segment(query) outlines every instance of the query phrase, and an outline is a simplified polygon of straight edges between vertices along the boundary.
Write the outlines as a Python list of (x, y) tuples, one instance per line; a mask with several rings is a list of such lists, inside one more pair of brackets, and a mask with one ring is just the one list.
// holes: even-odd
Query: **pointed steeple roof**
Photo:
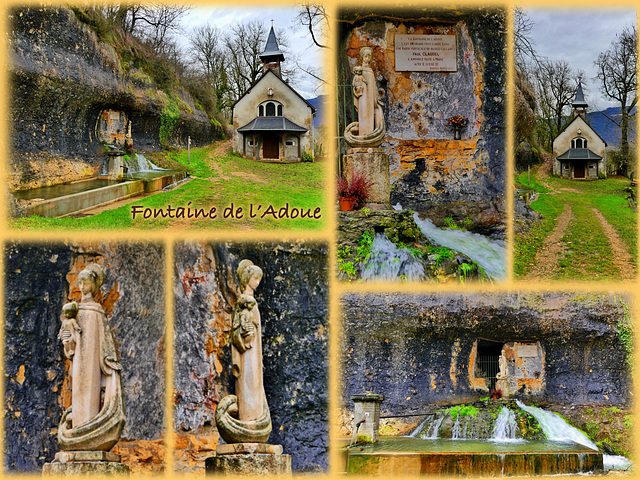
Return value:
[(588, 105), (584, 98), (583, 90), (581, 84), (581, 82), (579, 82), (575, 98), (572, 104), (572, 105), (575, 110), (576, 108), (585, 109)]
[(260, 55), (260, 59), (265, 63), (271, 63), (277, 61), (284, 61), (284, 55), (280, 50), (277, 42), (275, 32), (273, 26), (271, 26), (264, 52)]

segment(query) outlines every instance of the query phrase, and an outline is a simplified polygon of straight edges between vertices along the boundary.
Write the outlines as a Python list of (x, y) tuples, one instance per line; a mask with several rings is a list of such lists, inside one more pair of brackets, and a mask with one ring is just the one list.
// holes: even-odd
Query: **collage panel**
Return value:
[(338, 12), (337, 93), (340, 179), (338, 183), (339, 197), (353, 198), (355, 210), (340, 211), (337, 224), (339, 276), (344, 281), (414, 281), (443, 283), (472, 280), (505, 281), (507, 276), (506, 224), (506, 173), (507, 11), (503, 8), (441, 8), (372, 9), (365, 7), (341, 7)]
[(634, 449), (632, 428), (633, 304), (629, 295), (569, 293), (466, 293), (421, 295), (394, 293), (354, 293), (341, 295), (342, 341), (340, 428), (341, 470), (349, 474), (383, 475), (514, 476), (570, 474), (630, 469)]
[(176, 244), (174, 252), (175, 337), (174, 346), (174, 426), (175, 436), (174, 469), (180, 473), (232, 474), (236, 473), (281, 474), (322, 473), (328, 469), (329, 423), (328, 398), (328, 324), (329, 300), (328, 277), (328, 246), (323, 243), (292, 242), (244, 243), (185, 242)]
[(125, 242), (66, 242), (36, 243), (22, 242), (5, 245), (4, 372), (4, 471), (16, 473), (70, 474), (159, 473), (164, 470), (165, 454), (164, 434), (165, 424), (165, 309), (164, 286), (165, 249), (161, 244)]
[(71, 229), (254, 229), (321, 230), (327, 228), (327, 182), (326, 97), (323, 90), (326, 79), (322, 54), (328, 20), (314, 20), (311, 33), (305, 24), (305, 11), (302, 6), (257, 7), (123, 4), (117, 7), (89, 3), (85, 5), (15, 6), (8, 9), (8, 37), (11, 122), (8, 170), (8, 223), (11, 228), (60, 230)]
[(515, 185), (518, 194), (515, 205), (514, 276), (516, 280), (559, 281), (632, 281), (637, 279), (637, 116), (637, 8), (595, 9), (547, 9), (530, 7), (516, 10), (515, 37)]

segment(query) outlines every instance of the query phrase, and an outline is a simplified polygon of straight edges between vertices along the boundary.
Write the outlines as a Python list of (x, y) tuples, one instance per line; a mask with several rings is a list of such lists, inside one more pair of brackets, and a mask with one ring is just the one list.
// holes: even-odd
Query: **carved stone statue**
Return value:
[(235, 387), (236, 395), (228, 395), (219, 402), (215, 414), (216, 425), (222, 438), (228, 443), (265, 443), (268, 439), (272, 428), (270, 416), (263, 385), (263, 372), (260, 313), (255, 299), (253, 295), (262, 278), (262, 270), (247, 259), (240, 261), (237, 271), (240, 287), (240, 294), (233, 315), (231, 338), (232, 358), (232, 372), (235, 378)]
[(63, 307), (64, 319), (58, 336), (63, 342), (65, 356), (71, 359), (72, 393), (72, 404), (63, 414), (58, 430), (58, 438), (61, 449), (69, 451), (83, 450), (98, 451), (108, 451), (118, 442), (125, 423), (124, 399), (121, 376), (121, 368), (116, 351), (112, 334), (102, 306), (93, 299), (104, 281), (104, 271), (98, 264), (90, 264), (78, 275), (77, 282), (82, 295), (80, 303), (72, 302)]
[(373, 53), (371, 47), (363, 47), (360, 51), (360, 57), (361, 65), (354, 68), (354, 76), (352, 80), (354, 105), (358, 113), (358, 121), (348, 125), (345, 130), (345, 140), (351, 147), (376, 147), (382, 143), (385, 133), (385, 125), (381, 98), (385, 93), (377, 87), (375, 75), (370, 65)]
[(499, 359), (499, 371), (496, 375), (497, 380), (498, 379), (503, 379), (508, 377), (508, 370), (507, 361), (504, 350), (500, 354)]

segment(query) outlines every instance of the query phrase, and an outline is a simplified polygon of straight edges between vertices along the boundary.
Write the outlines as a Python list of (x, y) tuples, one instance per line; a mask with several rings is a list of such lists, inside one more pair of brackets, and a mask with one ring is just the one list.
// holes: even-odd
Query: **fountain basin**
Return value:
[(36, 215), (44, 217), (60, 217), (81, 212), (88, 209), (145, 193), (152, 193), (160, 190), (187, 177), (187, 173), (167, 170), (156, 170), (158, 171), (140, 172), (132, 174), (125, 180), (114, 180), (103, 177), (96, 177), (80, 181), (23, 191), (14, 192), (14, 197), (21, 200), (45, 199), (42, 201), (34, 202), (24, 207), (26, 215)]
[(380, 441), (371, 445), (351, 448), (347, 453), (347, 473), (383, 476), (418, 475), (513, 476), (572, 474), (603, 469), (603, 457), (601, 453), (581, 445), (569, 442), (537, 441), (502, 442), (467, 440), (424, 440), (408, 437), (381, 437)]

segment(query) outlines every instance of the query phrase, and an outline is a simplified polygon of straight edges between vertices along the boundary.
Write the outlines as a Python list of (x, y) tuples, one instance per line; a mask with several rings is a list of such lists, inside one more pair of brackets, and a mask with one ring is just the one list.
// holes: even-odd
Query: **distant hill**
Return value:
[(316, 97), (311, 99), (306, 99), (313, 107), (317, 109), (317, 113), (314, 119), (314, 127), (317, 128), (322, 125), (324, 120), (325, 106), (328, 99), (328, 95), (320, 95)]
[[(587, 113), (587, 121), (594, 130), (605, 140), (609, 147), (618, 147), (620, 140), (620, 134), (619, 127), (614, 121), (619, 123), (621, 114), (619, 107), (610, 107), (603, 111), (591, 112)], [(635, 118), (631, 118), (629, 124), (629, 140), (634, 142), (636, 138)], [(633, 113), (637, 110), (634, 108)]]

